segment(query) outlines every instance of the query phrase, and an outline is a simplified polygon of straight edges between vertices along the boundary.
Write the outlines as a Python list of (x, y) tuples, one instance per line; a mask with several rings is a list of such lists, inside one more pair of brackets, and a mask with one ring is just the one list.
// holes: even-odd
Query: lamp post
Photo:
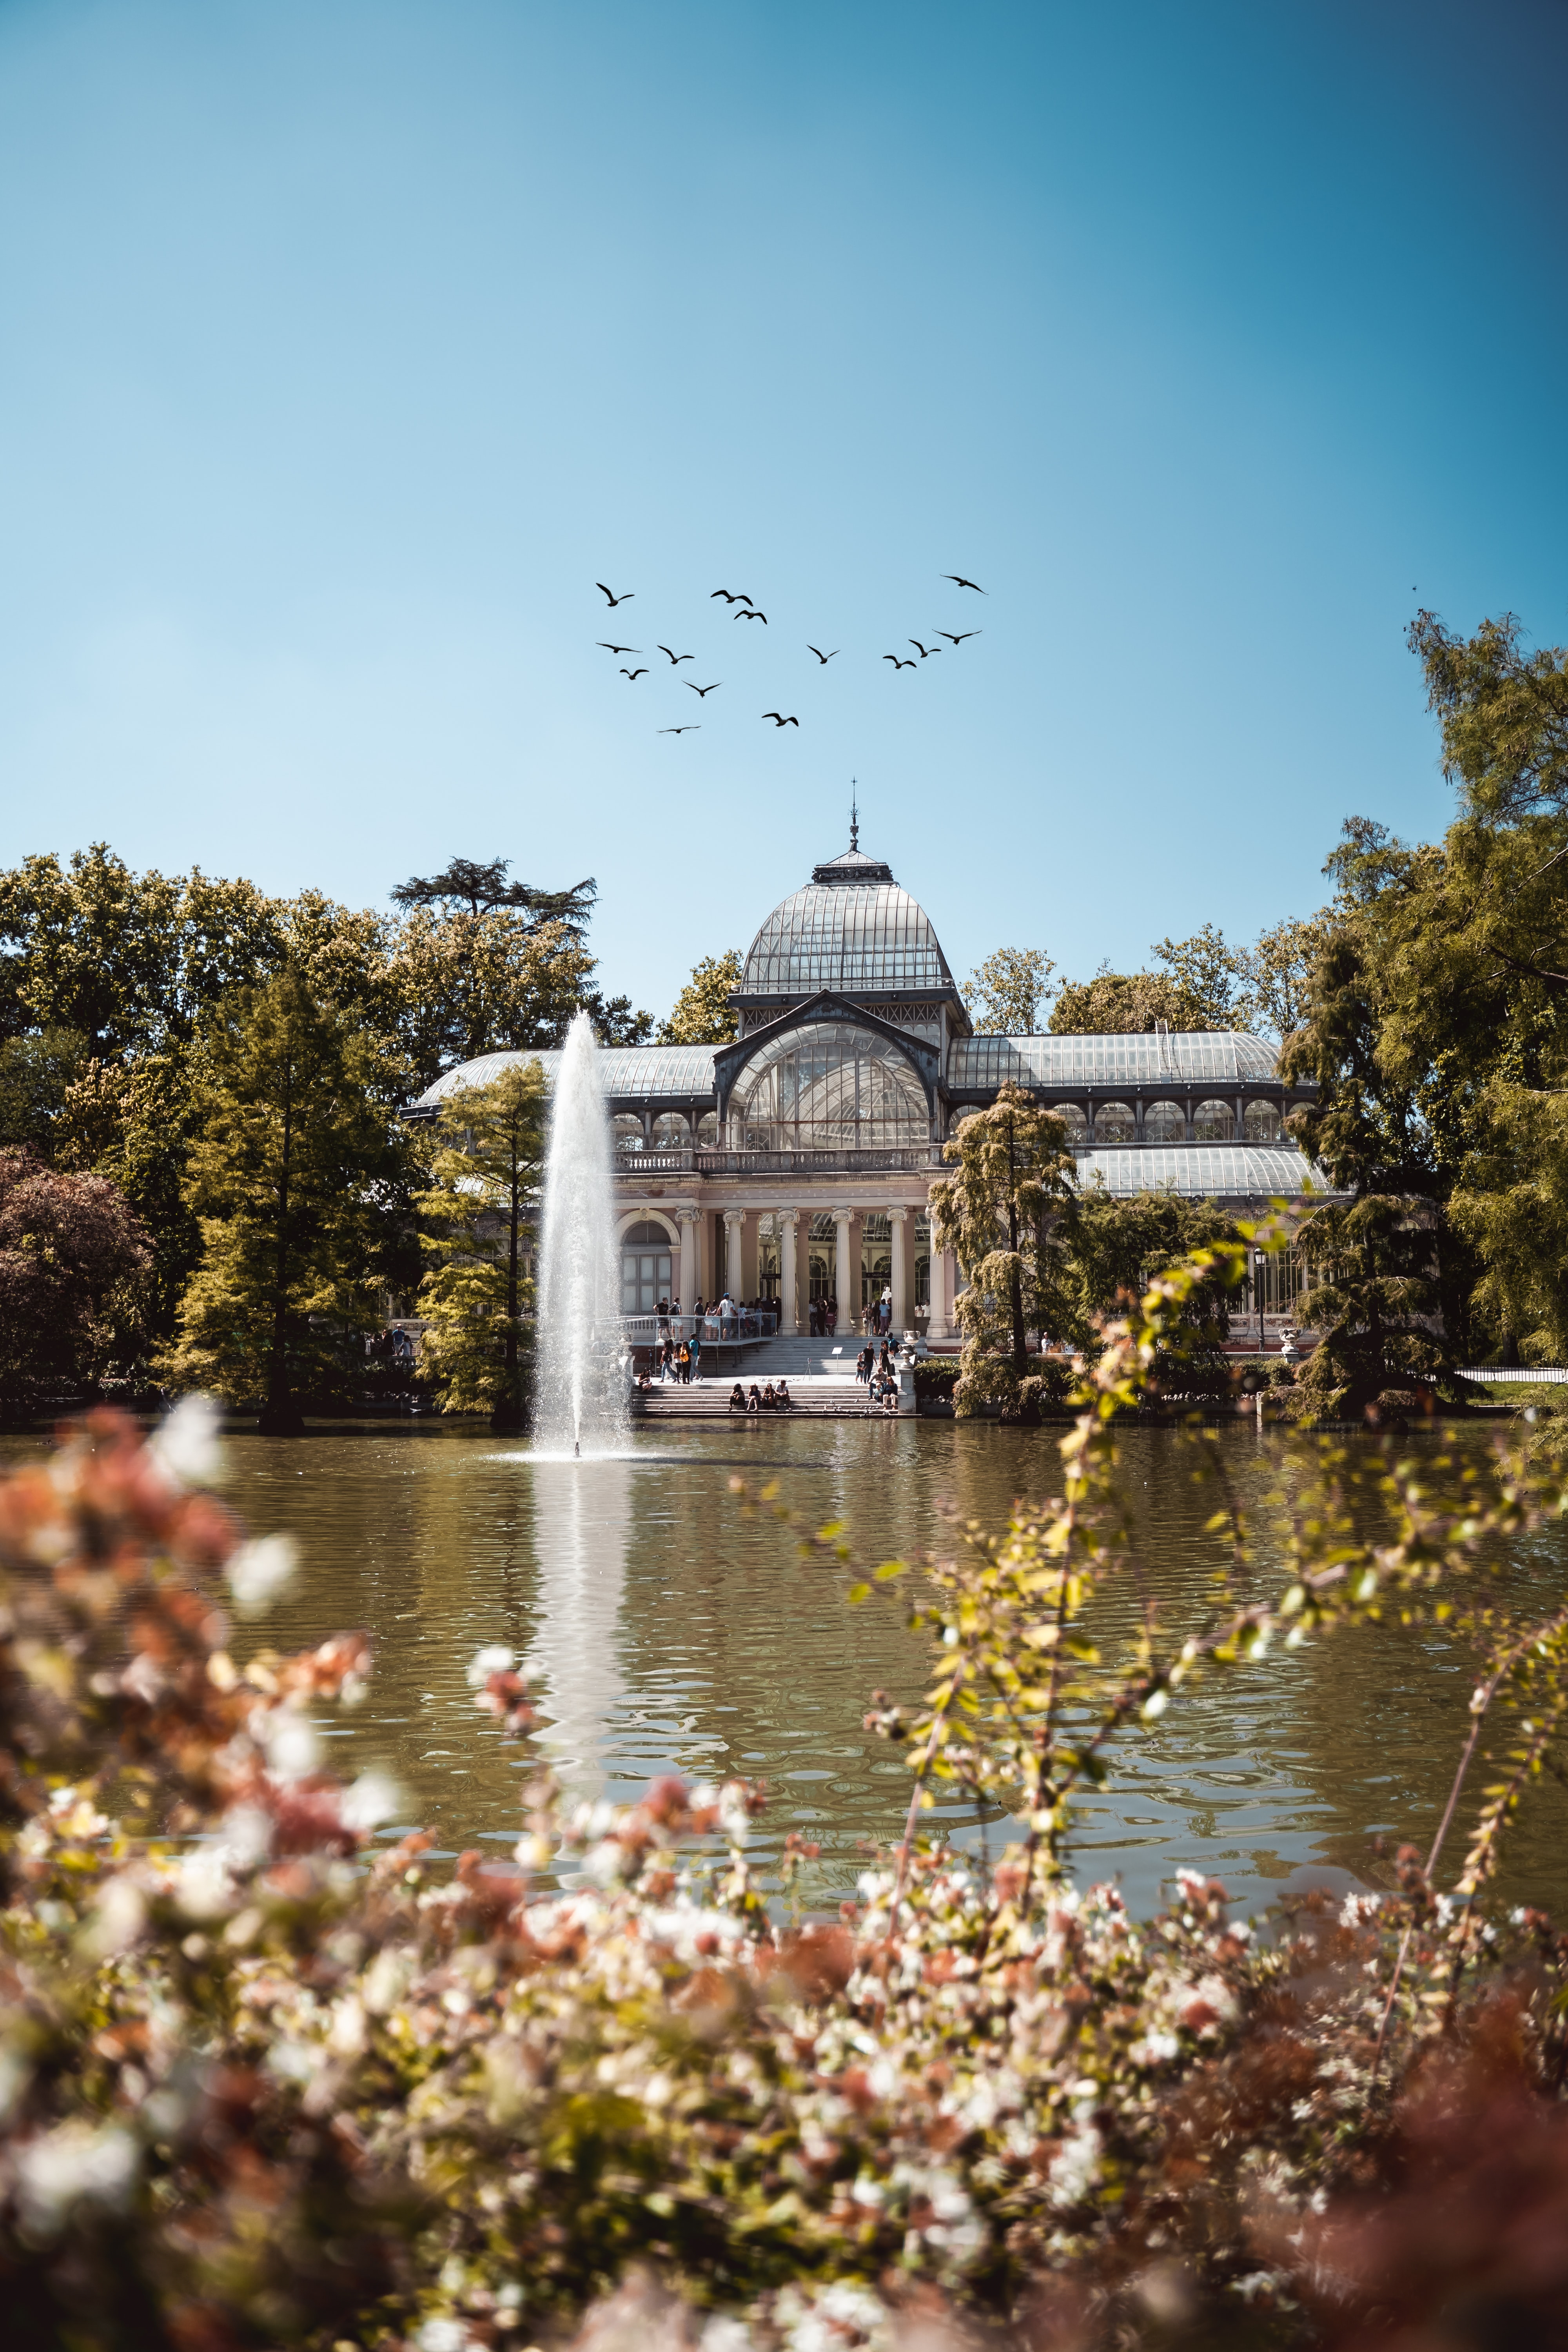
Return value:
[(1259, 1351), (1264, 1353), (1266, 1345), (1264, 1318), (1263, 1276), (1265, 1255), (1262, 1251), (1255, 1248), (1251, 1254), (1254, 1289), (1257, 1307)]

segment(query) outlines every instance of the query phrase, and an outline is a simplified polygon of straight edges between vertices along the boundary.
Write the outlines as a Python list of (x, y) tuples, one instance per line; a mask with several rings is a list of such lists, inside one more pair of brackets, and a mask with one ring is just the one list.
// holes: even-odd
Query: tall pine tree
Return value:
[(425, 1246), (432, 1264), (419, 1292), (418, 1307), (426, 1327), (422, 1346), (423, 1368), (434, 1381), (446, 1410), (489, 1410), (498, 1433), (520, 1433), (526, 1423), (530, 1351), (523, 1314), (531, 1302), (531, 1286), (521, 1271), (525, 1234), (537, 1202), (544, 1153), (546, 1098), (542, 1066), (531, 1061), (509, 1066), (486, 1086), (465, 1089), (448, 1097), (441, 1108), (431, 1167), (433, 1184), (418, 1200), (428, 1227)]
[(393, 1118), (400, 1066), (387, 1044), (318, 998), (292, 966), (262, 987), (239, 991), (218, 1009), (203, 1039), (195, 1076), (196, 1134), (187, 1163), (184, 1197), (200, 1223), (204, 1255), (180, 1301), (177, 1339), (164, 1364), (179, 1387), (211, 1386), (234, 1399), (262, 1396), (261, 1428), (270, 1433), (291, 1433), (302, 1425), (299, 1398), (336, 1374), (345, 1334), (378, 1321), (403, 1182), (405, 1148)]

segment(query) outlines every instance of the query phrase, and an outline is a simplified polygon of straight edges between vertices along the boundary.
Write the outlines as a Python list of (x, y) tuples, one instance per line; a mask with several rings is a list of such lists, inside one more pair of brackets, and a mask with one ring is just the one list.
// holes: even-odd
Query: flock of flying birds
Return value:
[[(724, 599), (732, 620), (768, 624), (768, 615), (758, 608), (751, 595), (720, 587), (710, 593), (710, 601)], [(916, 651), (910, 657), (889, 652), (879, 656), (899, 670), (912, 669), (945, 649), (942, 644), (928, 645), (912, 637), (906, 640)], [(628, 655), (641, 665), (631, 669), (622, 665), (619, 674), (632, 684), (650, 674), (648, 664), (641, 662), (641, 648), (598, 640), (599, 646), (617, 658)], [(932, 637), (945, 640), (947, 649), (954, 650), (983, 631), (932, 630)], [(695, 661), (695, 656), (661, 644), (656, 649), (665, 656), (677, 677), (682, 664)], [(616, 593), (602, 582), (595, 583), (612, 612), (633, 599), (636, 592)], [(771, 720), (777, 730), (801, 725), (797, 716), (774, 709), (760, 714), (764, 721)], [(692, 678), (679, 681), (702, 701), (723, 684), (722, 679), (700, 686)], [(806, 646), (823, 668), (841, 652), (841, 647), (824, 651), (809, 642)], [(657, 733), (679, 736), (689, 731), (700, 731), (701, 721), (658, 729)], [(962, 589), (987, 594), (977, 583), (958, 574), (941, 575)]]

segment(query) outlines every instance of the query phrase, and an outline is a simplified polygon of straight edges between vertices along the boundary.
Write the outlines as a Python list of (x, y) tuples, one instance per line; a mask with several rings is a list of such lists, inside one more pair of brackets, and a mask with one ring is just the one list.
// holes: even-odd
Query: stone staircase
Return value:
[[(854, 1363), (863, 1341), (852, 1335), (845, 1340), (782, 1336), (748, 1349), (739, 1371), (712, 1370), (707, 1362), (712, 1351), (704, 1349), (705, 1369), (701, 1381), (688, 1385), (655, 1382), (637, 1392), (633, 1409), (647, 1418), (730, 1419), (729, 1394), (737, 1377), (748, 1391), (754, 1381), (760, 1391), (769, 1381), (787, 1380), (795, 1403), (792, 1417), (895, 1418), (869, 1403), (867, 1388), (854, 1378)], [(900, 1406), (906, 1412), (913, 1410), (912, 1383), (906, 1373)]]

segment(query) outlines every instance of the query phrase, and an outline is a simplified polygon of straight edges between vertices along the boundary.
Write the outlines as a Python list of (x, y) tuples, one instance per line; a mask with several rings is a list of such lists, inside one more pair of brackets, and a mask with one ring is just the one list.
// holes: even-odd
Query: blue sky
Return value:
[[(1568, 152), (1554, 111), (1568, 66), (1568, 15), (1554, 5), (522, 5), (522, 0), (0, 0), (0, 862), (105, 837), (134, 864), (203, 867), (366, 903), (454, 855), (506, 855), (530, 881), (600, 880), (604, 978), (660, 1012), (698, 955), (746, 940), (771, 904), (844, 844), (852, 775), (870, 846), (927, 905), (959, 974), (999, 943), (1044, 945), (1075, 975), (1214, 919), (1238, 938), (1321, 898), (1320, 865), (1347, 812), (1431, 835), (1451, 805), (1403, 630), (1418, 602), (1461, 627), (1511, 607), (1540, 641), (1565, 637)], [(896, 672), (880, 656), (973, 625), (982, 636)], [(769, 625), (736, 624), (710, 589), (750, 591)], [(599, 638), (637, 646), (650, 674), (628, 684)], [(611, 616), (594, 582), (636, 593)]]

